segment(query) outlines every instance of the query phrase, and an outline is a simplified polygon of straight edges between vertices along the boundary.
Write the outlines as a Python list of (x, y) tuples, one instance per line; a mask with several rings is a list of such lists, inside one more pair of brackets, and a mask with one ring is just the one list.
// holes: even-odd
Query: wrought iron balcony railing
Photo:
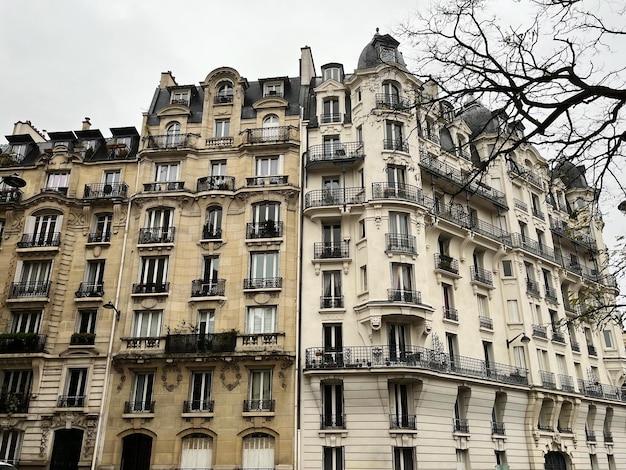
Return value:
[(152, 227), (150, 228), (143, 228), (139, 229), (139, 233), (138, 244), (151, 244), (174, 243), (175, 227)]
[(545, 286), (545, 299), (554, 303), (558, 303), (558, 295), (557, 290), (553, 287), (549, 286)]
[(122, 198), (127, 198), (128, 186), (124, 181), (119, 183), (97, 183), (85, 184), (84, 189), (84, 199), (103, 199), (119, 197)]
[(596, 436), (595, 431), (586, 429), (585, 432), (586, 436), (586, 440), (589, 442), (596, 442)]
[(483, 316), (479, 316), (479, 322), (480, 328), (488, 329), (489, 330), (493, 330), (493, 319), (488, 317)]
[(432, 200), (424, 196), (422, 191), (419, 187), (401, 183), (377, 182), (372, 184), (372, 199), (394, 199), (413, 202), (425, 206), (432, 207)]
[(84, 407), (86, 402), (86, 396), (82, 395), (75, 396), (67, 395), (62, 395), (58, 397), (57, 407), (61, 408), (72, 407)]
[(539, 188), (543, 189), (543, 181), (540, 175), (526, 167), (518, 164), (519, 163), (512, 161), (508, 161), (508, 168), (509, 172), (515, 174), (520, 177)]
[(439, 253), (435, 253), (434, 257), (435, 261), (435, 268), (441, 270), (449, 272), (455, 274), (459, 274), (459, 267), (458, 260), (447, 255)]
[(208, 280), (198, 279), (193, 281), (192, 280), (191, 297), (198, 297), (221, 296), (225, 296), (225, 279), (214, 279)]
[(134, 283), (132, 286), (132, 294), (161, 294), (169, 292), (170, 282), (152, 282), (150, 283)]
[(196, 134), (188, 133), (186, 134), (177, 134), (155, 135), (150, 135), (143, 138), (144, 142), (146, 142), (146, 148), (154, 150), (161, 149), (191, 148), (195, 148), (195, 142), (198, 136)]
[(589, 356), (597, 356), (597, 351), (595, 347), (595, 346), (588, 344), (587, 347)]
[(400, 302), (413, 304), (418, 305), (422, 303), (421, 292), (413, 290), (403, 289), (387, 289), (388, 297), (388, 301), (393, 302)]
[(331, 123), (338, 123), (342, 122), (342, 116), (344, 116), (340, 113), (327, 113), (325, 114), (321, 114), (320, 118), (320, 122), (324, 124)]
[(603, 439), (605, 443), (613, 443), (614, 441), (613, 435), (612, 432), (608, 431), (604, 431), (603, 434)]
[(246, 239), (275, 238), (283, 236), (283, 222), (279, 221), (267, 220), (269, 221), (254, 223), (246, 223)]
[(17, 242), (17, 247), (20, 248), (49, 247), (58, 247), (60, 244), (60, 240), (61, 232), (51, 232), (46, 234), (34, 233), (23, 234), (21, 240)]
[(346, 418), (345, 414), (325, 414), (320, 415), (320, 429), (345, 429), (346, 425)]
[(397, 367), (427, 370), (503, 383), (521, 385), (528, 385), (528, 369), (461, 356), (455, 356), (418, 346), (409, 345), (397, 346), (380, 345), (378, 346), (359, 346), (345, 347), (332, 351), (322, 347), (308, 348), (305, 355), (305, 366), (306, 370), (321, 369), (351, 369), (361, 367), (381, 368), (388, 367)]
[(528, 212), (528, 205), (524, 202), (518, 199), (514, 199), (514, 207), (524, 212)]
[(183, 408), (183, 413), (200, 412), (213, 412), (214, 408), (214, 400), (191, 400), (189, 401), (184, 401)]
[(626, 396), (620, 388), (609, 384), (602, 384), (596, 381), (588, 381), (580, 379), (578, 381), (578, 386), (579, 392), (589, 397), (620, 401), (626, 401)]
[(550, 227), (553, 233), (555, 233), (560, 236), (569, 240), (574, 243), (585, 247), (593, 251), (597, 250), (597, 245), (595, 239), (588, 234), (584, 233), (579, 230), (570, 228), (567, 223), (556, 219), (550, 219)]
[(324, 309), (337, 308), (344, 308), (344, 295), (338, 296), (320, 296), (320, 308)]
[(493, 286), (493, 281), (492, 272), (485, 269), (481, 267), (473, 264), (470, 268), (471, 281), (479, 282), (484, 285)]
[(411, 235), (398, 233), (385, 233), (386, 251), (389, 252), (402, 253), (413, 254), (417, 254), (417, 248), (416, 237)]
[(497, 435), (506, 435), (505, 423), (503, 422), (498, 422), (492, 421), (491, 426), (492, 430), (492, 434)]
[(396, 111), (404, 111), (409, 112), (414, 105), (413, 101), (401, 95), (395, 94), (381, 93), (377, 93), (375, 96), (377, 109), (390, 109)]
[(552, 331), (552, 341), (558, 343), (565, 344), (565, 334), (557, 329), (553, 328)]
[(143, 190), (147, 192), (162, 192), (177, 191), (184, 190), (184, 181), (169, 181), (165, 182), (159, 182), (143, 183)]
[(556, 389), (556, 381), (555, 374), (551, 372), (547, 371), (539, 370), (543, 388), (547, 388), (552, 389)]
[(404, 414), (390, 414), (389, 417), (390, 425), (390, 429), (398, 429), (417, 430), (417, 422), (416, 415)]
[(533, 324), (532, 327), (532, 336), (540, 338), (546, 339), (548, 338), (547, 333), (547, 327), (544, 325)]
[(537, 281), (530, 279), (526, 279), (526, 291), (527, 293), (536, 297), (540, 297), (541, 296), (539, 284)]
[(572, 351), (579, 352), (580, 352), (580, 346), (578, 342), (570, 341), (570, 346), (572, 350)]
[(33, 333), (7, 333), (3, 334), (0, 334), (0, 354), (25, 353), (36, 353), (44, 351), (46, 340), (46, 335), (42, 335)]
[(321, 259), (344, 258), (349, 258), (349, 242), (345, 241), (339, 242), (314, 242), (314, 259)]
[(103, 297), (104, 294), (103, 283), (95, 283), (81, 282), (78, 289), (75, 293), (75, 298), (94, 297)]
[(288, 175), (274, 175), (270, 176), (262, 176), (246, 177), (246, 186), (251, 187), (261, 187), (275, 185), (283, 185), (288, 183)]
[(70, 345), (80, 345), (82, 346), (87, 345), (95, 345), (95, 339), (96, 335), (93, 333), (79, 332), (75, 332), (77, 333), (73, 333), (70, 339)]
[(314, 190), (310, 191), (305, 194), (305, 208), (341, 205), (361, 204), (365, 202), (365, 189), (358, 187), (347, 187), (345, 188), (341, 188)]
[(20, 203), (22, 196), (22, 192), (17, 189), (5, 189), (0, 191), (0, 204), (15, 203)]
[(519, 248), (543, 258), (555, 262), (556, 258), (555, 251), (546, 245), (535, 240), (531, 239), (527, 236), (520, 233), (514, 233), (511, 235), (512, 245), (515, 248)]
[(222, 237), (222, 229), (217, 227), (213, 227), (213, 226), (209, 224), (205, 224), (203, 227), (202, 235), (202, 239), (205, 240), (210, 240), (221, 239)]
[(51, 283), (50, 281), (34, 281), (32, 282), (19, 282), (11, 283), (9, 298), (19, 298), (48, 297), (50, 289)]
[(575, 391), (573, 378), (568, 375), (560, 374), (558, 375), (560, 384), (561, 390), (569, 392), (573, 392)]
[(154, 413), (155, 407), (155, 401), (126, 401), (124, 408), (124, 413)]
[(364, 157), (364, 149), (363, 142), (359, 141), (354, 142), (336, 142), (323, 144), (313, 145), (309, 147), (306, 157), (306, 162), (307, 166), (312, 164), (324, 162), (342, 162), (356, 160), (362, 160)]
[(246, 129), (240, 133), (242, 136), (243, 144), (266, 144), (281, 143), (298, 140), (298, 128), (293, 126), (280, 126), (278, 127), (254, 128)]
[(532, 215), (537, 218), (541, 220), (545, 220), (545, 216), (543, 212), (537, 208), (533, 208), (532, 211)]
[(232, 93), (219, 93), (214, 96), (214, 104), (229, 104), (233, 102), (234, 98), (234, 94)]
[(109, 231), (105, 232), (96, 232), (88, 234), (88, 238), (87, 243), (109, 243), (111, 240), (111, 233), (112, 232)]
[(454, 418), (453, 421), (453, 431), (463, 433), (469, 433), (469, 423), (468, 419), (464, 419)]
[(443, 306), (445, 307), (442, 307), (443, 311), (443, 317), (444, 319), (453, 321), (457, 322), (459, 321), (459, 317), (457, 309)]
[(237, 334), (234, 332), (227, 332), (225, 333), (185, 334), (172, 334), (166, 336), (165, 349), (165, 353), (199, 353), (222, 352), (235, 352), (237, 341)]
[(231, 176), (208, 176), (197, 179), (197, 192), (218, 190), (223, 191), (233, 191), (235, 188), (235, 178)]
[(243, 405), (243, 412), (275, 412), (275, 399), (250, 399), (248, 400), (244, 400)]
[(400, 151), (405, 153), (409, 153), (409, 143), (401, 139), (384, 139), (384, 150)]
[(554, 432), (554, 427), (551, 425), (542, 423), (538, 423), (537, 428), (538, 430), (548, 432)]
[(245, 278), (243, 284), (243, 289), (273, 289), (282, 288), (282, 277), (268, 277), (266, 278)]

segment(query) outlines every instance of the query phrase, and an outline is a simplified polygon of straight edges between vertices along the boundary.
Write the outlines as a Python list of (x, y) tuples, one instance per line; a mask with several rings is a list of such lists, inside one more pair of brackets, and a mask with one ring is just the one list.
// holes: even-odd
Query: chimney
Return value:
[(172, 72), (170, 71), (166, 71), (168, 72), (162, 72), (161, 74), (161, 78), (159, 86), (161, 88), (166, 88), (170, 86), (176, 86), (177, 84), (175, 80), (175, 77), (172, 76)]
[(300, 71), (301, 84), (308, 85), (313, 77), (315, 76), (315, 68), (314, 64), (311, 50), (309, 46), (305, 46), (301, 48)]
[(83, 122), (82, 123), (82, 130), (89, 130), (91, 126), (90, 119), (89, 117), (85, 117)]

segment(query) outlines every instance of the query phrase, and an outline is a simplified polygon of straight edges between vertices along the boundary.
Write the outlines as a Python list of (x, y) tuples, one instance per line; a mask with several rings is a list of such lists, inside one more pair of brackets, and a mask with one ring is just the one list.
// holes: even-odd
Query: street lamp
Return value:
[(13, 174), (8, 176), (2, 177), (2, 179), (1, 183), (3, 183), (7, 185), (8, 186), (15, 188), (21, 188), (25, 186), (26, 186), (26, 181), (22, 178), (16, 173)]
[(115, 311), (116, 315), (116, 320), (120, 321), (120, 310), (116, 308), (116, 306), (111, 302), (113, 301), (110, 301), (102, 306), (106, 309), (111, 309)]
[(515, 340), (521, 336), (521, 340), (520, 341), (525, 344), (529, 343), (531, 340), (531, 338), (527, 336), (524, 332), (522, 332), (510, 340), (507, 340), (506, 342), (507, 348), (510, 348), (510, 344), (515, 341)]

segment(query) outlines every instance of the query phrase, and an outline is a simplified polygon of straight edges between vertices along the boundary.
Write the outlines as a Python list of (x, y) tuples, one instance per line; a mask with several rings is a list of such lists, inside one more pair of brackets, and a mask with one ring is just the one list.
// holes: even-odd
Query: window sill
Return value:
[(181, 416), (183, 418), (192, 418), (196, 417), (207, 418), (213, 418), (214, 416), (214, 412), (204, 411), (192, 411), (190, 412), (183, 412)]
[(273, 417), (276, 415), (275, 412), (271, 411), (250, 411), (246, 412), (242, 412), (242, 416), (245, 417)]
[(156, 416), (155, 415), (154, 413), (142, 412), (137, 412), (133, 413), (123, 413), (122, 416), (123, 419), (132, 419), (136, 418), (147, 419), (152, 419)]

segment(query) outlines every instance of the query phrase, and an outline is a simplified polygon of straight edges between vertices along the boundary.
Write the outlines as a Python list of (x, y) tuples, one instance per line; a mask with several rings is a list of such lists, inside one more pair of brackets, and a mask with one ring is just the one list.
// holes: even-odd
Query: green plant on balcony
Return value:
[(239, 331), (235, 329), (231, 329), (215, 335), (213, 342), (213, 352), (228, 351), (233, 351), (236, 345), (236, 341)]
[(9, 153), (2, 153), (4, 154), (0, 154), (0, 167), (3, 167), (15, 165), (17, 162), (13, 159), (13, 154)]
[(18, 392), (9, 392), (3, 391), (0, 397), (0, 407), (1, 411), (10, 415), (14, 413), (19, 412), (22, 406), (24, 401), (24, 397), (22, 393)]
[(38, 335), (35, 333), (15, 332), (17, 333), (8, 333), (0, 334), (0, 344), (3, 350), (7, 350), (11, 352), (27, 351), (37, 344), (38, 340)]
[(71, 344), (76, 345), (93, 345), (95, 341), (95, 334), (86, 332), (77, 332), (72, 334), (71, 339)]

